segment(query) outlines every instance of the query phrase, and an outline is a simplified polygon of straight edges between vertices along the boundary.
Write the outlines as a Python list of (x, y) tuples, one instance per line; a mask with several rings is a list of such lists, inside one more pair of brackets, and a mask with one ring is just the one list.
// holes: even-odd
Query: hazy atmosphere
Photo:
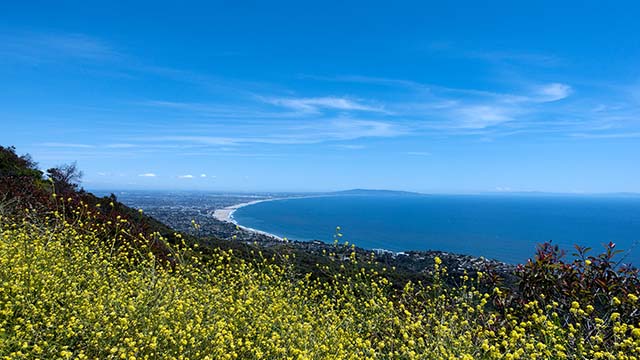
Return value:
[(32, 154), (44, 168), (76, 160), (84, 173), (83, 186), (90, 189), (179, 189), (239, 191), (326, 191), (360, 187), (448, 193), (532, 191), (583, 193), (640, 192), (638, 159), (640, 155), (640, 44), (639, 5), (623, 1), (615, 8), (596, 1), (515, 3), (511, 2), (428, 4), (406, 1), (388, 9), (383, 2), (251, 2), (202, 2), (157, 6), (157, 2), (101, 2), (88, 6), (82, 2), (65, 1), (52, 3), (3, 2), (0, 6), (0, 122), (0, 142)]

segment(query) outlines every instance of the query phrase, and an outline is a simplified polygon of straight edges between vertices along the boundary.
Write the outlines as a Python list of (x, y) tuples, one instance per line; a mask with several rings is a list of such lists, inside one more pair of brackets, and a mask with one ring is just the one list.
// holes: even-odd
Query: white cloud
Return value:
[(190, 179), (194, 178), (194, 176), (190, 174), (185, 174), (187, 175), (182, 175), (178, 176), (178, 178), (183, 179)]
[(334, 145), (334, 147), (343, 149), (354, 150), (358, 150), (366, 148), (367, 147), (363, 145), (351, 144), (337, 144), (339, 145)]
[(474, 105), (457, 109), (455, 112), (458, 116), (457, 127), (472, 129), (481, 129), (501, 124), (513, 120), (509, 109), (502, 107), (487, 105)]
[(205, 174), (200, 174), (201, 179), (202, 178), (206, 178), (208, 176)]
[(186, 136), (163, 136), (147, 138), (143, 138), (140, 140), (153, 141), (160, 141), (164, 142), (169, 141), (181, 142), (201, 144), (206, 145), (234, 145), (238, 144), (240, 139), (236, 138), (227, 137), (209, 136), (194, 136), (188, 135)]
[(339, 139), (340, 140), (349, 140), (367, 137), (393, 137), (405, 134), (407, 130), (393, 123), (384, 121), (365, 120), (345, 118), (339, 118), (326, 123), (316, 124), (309, 129), (312, 135), (314, 131), (317, 135), (325, 140)]
[(271, 98), (263, 99), (267, 102), (276, 105), (285, 107), (304, 112), (316, 112), (321, 108), (340, 110), (357, 111), (384, 112), (383, 108), (366, 105), (355, 100), (351, 100), (346, 98), (334, 97), (314, 97), (312, 98)]
[(138, 145), (125, 143), (113, 143), (115, 144), (110, 144), (106, 145), (106, 148), (120, 149), (133, 148), (138, 147)]
[(572, 92), (572, 88), (568, 85), (560, 83), (551, 83), (538, 88), (537, 91), (538, 98), (537, 100), (541, 102), (551, 102), (560, 100), (568, 97)]
[(336, 76), (321, 76), (304, 74), (300, 76), (302, 78), (323, 81), (335, 82), (358, 83), (370, 84), (388, 86), (395, 86), (419, 89), (427, 89), (428, 85), (409, 80), (388, 78), (356, 75)]
[(344, 117), (292, 123), (290, 122), (270, 123), (248, 126), (245, 130), (241, 124), (235, 128), (236, 132), (249, 135), (244, 137), (225, 137), (201, 135), (179, 135), (138, 138), (142, 141), (159, 141), (164, 142), (168, 141), (211, 146), (221, 145), (226, 146), (248, 144), (314, 144), (328, 141), (349, 140), (370, 137), (395, 137), (406, 133), (407, 129), (393, 123), (384, 121), (364, 120)]
[(94, 146), (86, 144), (71, 143), (51, 142), (47, 142), (45, 143), (39, 144), (46, 147), (58, 147), (65, 148), (63, 147), (70, 148), (93, 148)]
[(154, 173), (142, 173), (144, 174), (140, 174), (137, 176), (142, 177), (154, 177), (158, 176)]
[[(575, 91), (570, 85), (561, 82), (539, 83), (518, 79), (512, 82), (515, 88), (511, 91), (497, 92), (482, 88), (453, 88), (438, 84), (422, 83), (410, 80), (361, 76), (308, 76), (304, 79), (333, 82), (358, 83), (395, 87), (404, 92), (402, 100), (385, 101), (385, 111), (382, 120), (405, 124), (407, 128), (413, 128), (412, 134), (424, 128), (428, 132), (443, 131), (453, 134), (469, 134), (468, 130), (490, 129), (495, 132), (507, 130), (519, 129), (520, 133), (530, 130), (540, 132), (541, 124), (547, 125), (556, 124), (562, 119), (588, 116), (582, 111), (576, 111), (574, 103), (564, 102), (560, 105), (544, 105), (570, 97)], [(549, 58), (520, 54), (497, 53), (491, 54), (492, 58), (528, 60), (546, 62)], [(587, 119), (580, 124), (584, 125), (599, 121)], [(548, 126), (544, 129), (552, 131), (562, 130)], [(511, 79), (498, 79), (508, 83)]]

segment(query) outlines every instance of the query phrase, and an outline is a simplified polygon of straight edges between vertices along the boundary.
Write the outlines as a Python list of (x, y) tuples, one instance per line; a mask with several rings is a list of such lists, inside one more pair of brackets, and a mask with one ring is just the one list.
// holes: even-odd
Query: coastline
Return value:
[(213, 212), (212, 216), (217, 220), (235, 225), (239, 228), (252, 233), (259, 234), (273, 238), (279, 241), (285, 241), (284, 238), (271, 233), (241, 225), (233, 218), (233, 214), (237, 209), (263, 202), (291, 199), (300, 199), (331, 196), (333, 195), (321, 195), (296, 196), (286, 197), (282, 197), (268, 198), (232, 205), (221, 209), (217, 209)]
[[(292, 239), (264, 231), (239, 224), (234, 217), (235, 211), (246, 206), (254, 205), (262, 202), (293, 199), (299, 199), (323, 197), (331, 197), (339, 195), (326, 195), (321, 195), (281, 197), (266, 198), (239, 203), (215, 210), (209, 213), (215, 220), (225, 223), (234, 225), (237, 230), (242, 230), (249, 233), (265, 236), (277, 242), (290, 242), (299, 244), (303, 247), (307, 245), (316, 246), (320, 243), (323, 245), (332, 245), (320, 240), (308, 240)], [(449, 258), (455, 258), (463, 262), (462, 267), (468, 266), (466, 263), (474, 263), (474, 266), (480, 263), (495, 263), (500, 264), (500, 267), (512, 267), (516, 263), (499, 260), (481, 255), (473, 255), (467, 252), (454, 252), (442, 250), (427, 249), (421, 250), (392, 250), (376, 247), (370, 248), (358, 247), (359, 251), (364, 251), (369, 254), (373, 252), (381, 256), (390, 256), (393, 258), (409, 258), (417, 256), (420, 257), (420, 254), (430, 253)], [(222, 238), (228, 238), (235, 234), (232, 231), (225, 234)]]
[(238, 209), (247, 206), (252, 205), (263, 202), (279, 200), (287, 199), (286, 197), (284, 198), (269, 198), (265, 199), (255, 200), (248, 202), (233, 205), (220, 209), (216, 209), (212, 215), (216, 219), (220, 221), (229, 223), (233, 224), (237, 227), (246, 231), (267, 236), (275, 239), (279, 241), (284, 241), (284, 239), (276, 235), (256, 229), (247, 227), (242, 225), (238, 224), (233, 217), (233, 213)]
[[(440, 250), (415, 250), (395, 251), (382, 248), (365, 248), (357, 247), (356, 250), (359, 254), (368, 256), (374, 252), (378, 258), (382, 258), (402, 264), (421, 264), (434, 256), (440, 256), (454, 271), (464, 271), (469, 270), (480, 271), (488, 264), (493, 266), (502, 273), (508, 273), (514, 268), (515, 264), (483, 256), (478, 256), (467, 253), (458, 253)], [(333, 245), (317, 240), (301, 240), (287, 239), (271, 233), (241, 225), (234, 219), (233, 214), (237, 209), (262, 202), (290, 199), (297, 199), (321, 197), (327, 197), (327, 195), (313, 195), (315, 196), (287, 197), (275, 197), (249, 201), (217, 209), (210, 215), (218, 221), (233, 225), (239, 230), (258, 235), (266, 236), (275, 242), (289, 242), (300, 250), (318, 253), (322, 250), (326, 250)], [(221, 238), (229, 238), (234, 232), (230, 232)]]

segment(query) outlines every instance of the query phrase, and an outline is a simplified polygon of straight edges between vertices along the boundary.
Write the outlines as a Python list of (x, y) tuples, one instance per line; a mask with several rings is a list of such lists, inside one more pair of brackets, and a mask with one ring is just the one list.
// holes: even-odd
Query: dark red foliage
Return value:
[(565, 261), (565, 255), (558, 246), (550, 243), (539, 244), (535, 258), (518, 267), (516, 274), (519, 278), (519, 290), (514, 297), (514, 303), (521, 304), (535, 300), (542, 304), (551, 304), (557, 301), (560, 310), (566, 312), (574, 301), (578, 302), (581, 306), (590, 305), (594, 307), (593, 317), (603, 317), (614, 311), (620, 313), (625, 320), (635, 324), (640, 319), (640, 314), (637, 310), (638, 304), (632, 299), (636, 296), (640, 296), (640, 282), (638, 269), (630, 266), (622, 266), (614, 259), (621, 251), (615, 249), (615, 243), (607, 244), (602, 253), (594, 256), (588, 254), (592, 249), (576, 246), (576, 252), (573, 260)]
[(0, 215), (12, 217), (23, 217), (26, 209), (42, 220), (56, 211), (67, 219), (80, 219), (86, 224), (86, 228), (101, 229), (100, 236), (106, 240), (115, 238), (117, 234), (126, 233), (128, 241), (135, 245), (145, 244), (161, 259), (168, 259), (169, 249), (153, 234), (158, 234), (167, 239), (175, 241), (174, 233), (171, 229), (151, 218), (117, 201), (115, 196), (99, 198), (81, 189), (72, 181), (79, 172), (74, 166), (49, 169), (48, 173), (60, 175), (55, 179), (47, 180), (43, 179), (43, 174), (29, 156), (17, 156), (14, 147), (0, 147)]

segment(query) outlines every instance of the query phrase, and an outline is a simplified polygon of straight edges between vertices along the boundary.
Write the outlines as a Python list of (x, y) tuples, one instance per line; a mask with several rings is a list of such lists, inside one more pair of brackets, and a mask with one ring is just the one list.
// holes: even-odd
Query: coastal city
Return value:
[[(141, 209), (148, 215), (178, 231), (199, 236), (210, 236), (225, 239), (234, 239), (246, 241), (266, 240), (265, 235), (252, 231), (245, 230), (228, 221), (223, 221), (215, 216), (216, 211), (225, 211), (228, 219), (229, 210), (223, 210), (235, 206), (261, 200), (291, 197), (296, 195), (285, 193), (227, 193), (176, 191), (172, 192), (154, 191), (113, 191), (118, 200), (130, 207)], [(96, 195), (103, 196), (109, 196), (110, 192), (97, 192)], [(194, 226), (194, 222), (199, 225), (197, 230)]]
[[(317, 197), (322, 193), (231, 193), (172, 191), (130, 191), (117, 191), (113, 193), (120, 202), (133, 208), (142, 209), (145, 213), (175, 230), (204, 239), (211, 238), (234, 241), (250, 244), (257, 244), (262, 247), (281, 247), (286, 240), (287, 245), (305, 253), (320, 256), (336, 251), (336, 246), (331, 239), (316, 239), (312, 241), (299, 241), (295, 239), (285, 239), (259, 230), (246, 227), (236, 223), (232, 216), (232, 212), (239, 207), (270, 200)], [(412, 273), (421, 273), (439, 256), (453, 273), (477, 272), (489, 268), (505, 276), (515, 267), (511, 264), (482, 257), (434, 250), (430, 249), (395, 252), (382, 249), (371, 249), (350, 246), (346, 247), (356, 252), (360, 258), (369, 258), (373, 255), (376, 261)], [(334, 196), (347, 195), (380, 194), (386, 195), (395, 194), (407, 195), (410, 193), (385, 191), (368, 191), (358, 189), (324, 194)], [(112, 193), (96, 191), (97, 196), (108, 196)], [(343, 260), (348, 261), (350, 257), (346, 256)]]

